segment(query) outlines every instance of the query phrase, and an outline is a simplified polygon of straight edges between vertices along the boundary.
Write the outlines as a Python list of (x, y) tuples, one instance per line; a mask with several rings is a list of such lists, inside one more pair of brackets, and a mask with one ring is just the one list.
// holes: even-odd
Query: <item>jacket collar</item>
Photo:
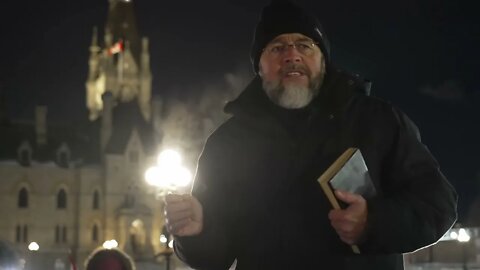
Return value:
[(318, 112), (328, 115), (337, 113), (345, 107), (354, 95), (370, 95), (371, 82), (363, 79), (356, 75), (352, 75), (339, 69), (331, 69), (327, 74), (325, 81), (317, 97), (304, 109), (297, 109), (290, 110), (281, 108), (270, 101), (268, 97), (262, 88), (262, 83), (261, 78), (257, 75), (237, 98), (226, 105), (224, 109), (226, 113), (239, 117), (260, 118), (270, 115), (273, 111), (281, 111), (290, 112), (293, 114), (298, 114), (302, 111), (313, 112)]

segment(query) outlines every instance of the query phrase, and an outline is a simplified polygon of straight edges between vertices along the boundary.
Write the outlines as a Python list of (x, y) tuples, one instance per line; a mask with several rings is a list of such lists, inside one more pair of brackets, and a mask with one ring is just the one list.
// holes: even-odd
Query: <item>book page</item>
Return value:
[(330, 181), (330, 184), (334, 190), (335, 189), (346, 191), (361, 195), (365, 198), (370, 198), (374, 196), (376, 192), (372, 182), (366, 165), (360, 150), (357, 150), (352, 156)]

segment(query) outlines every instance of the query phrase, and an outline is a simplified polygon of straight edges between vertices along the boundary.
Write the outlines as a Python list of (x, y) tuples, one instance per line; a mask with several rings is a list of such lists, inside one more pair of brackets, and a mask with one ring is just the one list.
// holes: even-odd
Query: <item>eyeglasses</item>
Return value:
[(268, 44), (263, 50), (264, 51), (273, 56), (278, 56), (286, 52), (290, 47), (294, 48), (301, 54), (307, 56), (313, 55), (315, 46), (318, 46), (318, 43), (316, 43), (310, 40), (300, 40), (289, 44), (280, 42), (276, 42)]

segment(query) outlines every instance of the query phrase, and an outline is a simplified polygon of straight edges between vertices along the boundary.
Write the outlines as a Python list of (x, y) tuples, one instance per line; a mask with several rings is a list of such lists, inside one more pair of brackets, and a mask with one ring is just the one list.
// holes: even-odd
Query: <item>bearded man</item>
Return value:
[[(329, 44), (319, 22), (299, 7), (287, 1), (274, 1), (264, 8), (256, 28), (251, 55), (253, 66), (257, 75), (237, 99), (227, 104), (225, 111), (233, 116), (209, 137), (199, 161), (192, 194), (166, 196), (166, 224), (175, 238), (175, 250), (178, 257), (195, 269), (228, 269), (236, 259), (236, 269), (363, 269), (394, 270), (403, 269), (403, 253), (411, 252), (436, 242), (455, 223), (457, 195), (440, 170), (438, 164), (420, 140), (418, 129), (403, 112), (382, 100), (369, 96), (369, 82), (335, 68), (330, 59)], [(348, 206), (342, 210), (333, 210), (316, 180), (334, 160), (350, 146), (361, 150), (377, 193), (372, 199), (337, 189), (335, 196)], [(361, 254), (353, 253), (350, 245), (358, 245)]]

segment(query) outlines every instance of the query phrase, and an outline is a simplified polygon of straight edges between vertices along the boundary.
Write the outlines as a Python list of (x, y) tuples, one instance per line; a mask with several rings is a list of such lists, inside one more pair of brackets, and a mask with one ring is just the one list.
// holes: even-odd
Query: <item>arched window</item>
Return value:
[(26, 188), (24, 187), (19, 191), (18, 196), (18, 207), (21, 208), (27, 208), (28, 206), (28, 192)]
[(93, 195), (93, 203), (92, 208), (95, 209), (99, 209), (99, 192), (96, 190)]
[(62, 187), (57, 194), (57, 209), (66, 209), (67, 207), (67, 195), (64, 189)]
[(95, 224), (92, 229), (92, 241), (95, 243), (99, 242), (98, 241), (98, 226)]

